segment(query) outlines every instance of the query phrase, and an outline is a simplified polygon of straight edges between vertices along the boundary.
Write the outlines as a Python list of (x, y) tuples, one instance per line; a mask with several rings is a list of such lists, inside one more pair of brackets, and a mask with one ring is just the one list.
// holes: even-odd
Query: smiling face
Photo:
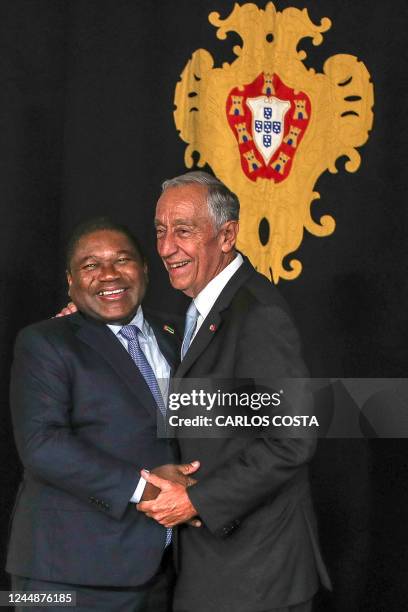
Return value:
[(234, 247), (238, 230), (238, 221), (227, 221), (217, 231), (207, 206), (207, 187), (193, 183), (169, 188), (161, 196), (157, 205), (155, 222), (157, 237), (157, 248), (168, 272), (170, 281), (173, 287), (182, 291), (188, 296), (193, 297), (197, 296), (204, 287), (231, 262), (235, 255)]
[(129, 322), (133, 317), (144, 296), (147, 284), (147, 269), (135, 247), (127, 236), (120, 231), (110, 230), (98, 230), (81, 237), (75, 246), (70, 263), (70, 269), (67, 273), (70, 297), (81, 311), (95, 319), (101, 320), (107, 323), (115, 323), (124, 324)]

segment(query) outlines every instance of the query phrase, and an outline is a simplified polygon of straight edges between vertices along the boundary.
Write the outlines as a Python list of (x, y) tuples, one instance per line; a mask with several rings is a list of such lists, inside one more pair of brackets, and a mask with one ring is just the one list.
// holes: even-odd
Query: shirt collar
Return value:
[(198, 311), (201, 317), (205, 319), (220, 294), (230, 279), (243, 263), (243, 258), (241, 254), (237, 252), (236, 256), (231, 263), (226, 266), (217, 276), (215, 276), (193, 300)]
[[(144, 317), (141, 305), (140, 304), (136, 313), (132, 319), (127, 325), (136, 325), (139, 329), (143, 335), (146, 335), (146, 326), (147, 324)], [(118, 335), (124, 325), (117, 325), (107, 324), (107, 325), (115, 335)]]

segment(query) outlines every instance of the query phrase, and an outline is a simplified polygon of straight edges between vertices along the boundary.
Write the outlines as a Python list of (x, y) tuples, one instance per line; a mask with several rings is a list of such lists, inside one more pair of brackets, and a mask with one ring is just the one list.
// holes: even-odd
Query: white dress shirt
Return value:
[(192, 337), (191, 343), (217, 299), (228, 282), (243, 263), (243, 256), (238, 252), (233, 261), (222, 270), (218, 275), (214, 277), (198, 295), (193, 300), (196, 307), (199, 313), (195, 330)]
[[(170, 367), (166, 360), (162, 354), (153, 331), (148, 323), (144, 318), (142, 308), (140, 305), (135, 315), (128, 325), (136, 325), (140, 330), (138, 337), (140, 347), (153, 371), (156, 377), (165, 405), (167, 404), (167, 400), (169, 388), (170, 371)], [(142, 497), (146, 482), (141, 476), (134, 493), (129, 502), (138, 503)], [(128, 340), (119, 333), (124, 325), (108, 325), (109, 329), (113, 332), (118, 340), (128, 351)]]

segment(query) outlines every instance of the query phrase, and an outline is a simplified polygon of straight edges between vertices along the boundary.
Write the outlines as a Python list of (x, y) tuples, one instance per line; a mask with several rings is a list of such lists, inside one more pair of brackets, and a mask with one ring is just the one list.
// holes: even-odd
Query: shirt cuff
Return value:
[(130, 500), (130, 502), (135, 503), (139, 503), (142, 497), (147, 482), (142, 476), (139, 481), (135, 491)]

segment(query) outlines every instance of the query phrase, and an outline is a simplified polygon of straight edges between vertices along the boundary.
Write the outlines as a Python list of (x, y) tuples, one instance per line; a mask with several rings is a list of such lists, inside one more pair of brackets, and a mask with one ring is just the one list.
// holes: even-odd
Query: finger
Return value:
[(177, 524), (177, 520), (175, 517), (163, 516), (165, 517), (155, 516), (155, 520), (160, 524), (166, 527), (171, 527), (175, 524)]
[(54, 316), (54, 318), (63, 317), (72, 314), (68, 309), (67, 307), (64, 307), (61, 311)]
[(152, 505), (154, 501), (155, 500), (151, 501), (147, 501), (141, 502), (136, 505), (137, 510), (141, 512), (147, 513), (152, 511)]
[(198, 528), (202, 526), (202, 522), (200, 520), (196, 519), (190, 519), (192, 520), (188, 521), (188, 525)]
[(163, 508), (158, 509), (152, 513), (155, 519), (159, 522), (174, 520), (176, 520), (178, 515), (176, 508), (176, 504), (173, 504), (173, 505)]
[(74, 313), (78, 310), (76, 306), (73, 302), (69, 302), (66, 307), (67, 310), (72, 314)]
[(178, 466), (179, 470), (182, 474), (187, 475), (195, 472), (199, 469), (200, 465), (199, 461), (195, 460), (195, 461), (186, 464), (182, 464)]
[(181, 519), (174, 517), (166, 517), (162, 519), (156, 519), (158, 523), (167, 528), (173, 528), (179, 525), (183, 522), (182, 519)]
[(165, 490), (169, 488), (170, 488), (170, 483), (168, 480), (161, 478), (158, 476), (143, 469), (141, 472), (141, 476), (148, 482), (155, 486), (161, 490)]

